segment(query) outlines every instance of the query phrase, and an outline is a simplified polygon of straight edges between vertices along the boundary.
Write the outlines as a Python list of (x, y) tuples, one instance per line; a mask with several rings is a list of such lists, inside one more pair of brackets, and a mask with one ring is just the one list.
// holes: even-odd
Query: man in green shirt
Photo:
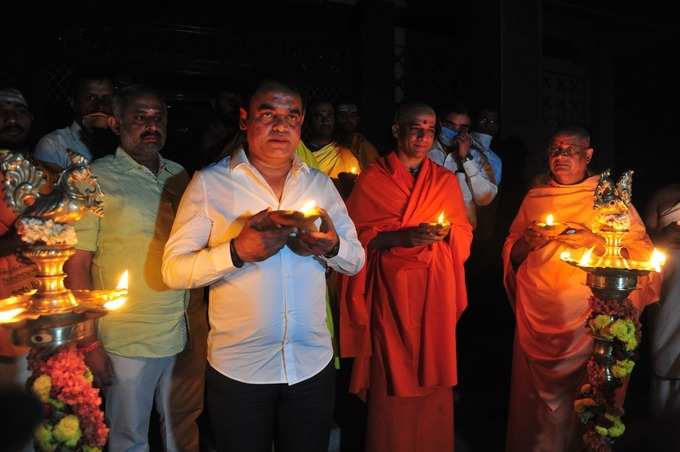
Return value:
[[(110, 426), (109, 451), (148, 450), (148, 431), (150, 414), (154, 404), (160, 415), (164, 444), (167, 451), (198, 451), (198, 432), (195, 420), (202, 411), (205, 353), (205, 316), (199, 289), (190, 306), (188, 292), (181, 290), (172, 290), (163, 283), (161, 272), (163, 250), (171, 229), (177, 207), (189, 178), (181, 165), (165, 159), (159, 153), (166, 142), (167, 105), (155, 90), (139, 86), (130, 86), (114, 97), (114, 114), (109, 125), (120, 137), (120, 145), (114, 154), (95, 161), (92, 168), (105, 195), (105, 214), (102, 219), (89, 214), (75, 226), (78, 236), (77, 253), (67, 264), (69, 286), (73, 288), (113, 288), (122, 271), (129, 270), (129, 295), (126, 305), (99, 320), (98, 334), (112, 367), (111, 385), (106, 389), (106, 416)], [(187, 317), (203, 320), (203, 334), (192, 329), (191, 342), (188, 335)]]

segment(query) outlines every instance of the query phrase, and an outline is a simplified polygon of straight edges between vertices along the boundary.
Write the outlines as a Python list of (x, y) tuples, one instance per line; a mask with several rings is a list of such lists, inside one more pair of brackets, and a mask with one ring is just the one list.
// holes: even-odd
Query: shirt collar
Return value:
[(82, 127), (74, 120), (70, 126), (69, 128), (74, 135), (79, 138), (80, 136), (80, 132), (82, 129)]
[[(232, 172), (243, 165), (252, 166), (248, 159), (247, 155), (244, 148), (241, 147), (233, 153), (229, 162), (229, 167)], [(302, 161), (295, 152), (291, 169), (295, 175), (300, 171), (302, 171), (307, 174), (310, 170), (307, 164)]]
[[(143, 165), (134, 160), (123, 148), (119, 146), (116, 150), (115, 157), (118, 162), (125, 166), (129, 168), (135, 168), (144, 170), (150, 172), (150, 170)], [(167, 169), (167, 162), (159, 153), (159, 169), (158, 173)]]

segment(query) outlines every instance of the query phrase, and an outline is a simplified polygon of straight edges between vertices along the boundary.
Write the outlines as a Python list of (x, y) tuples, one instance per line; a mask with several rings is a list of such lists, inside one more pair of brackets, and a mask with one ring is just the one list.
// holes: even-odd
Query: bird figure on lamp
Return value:
[(600, 211), (593, 229), (595, 231), (627, 231), (630, 226), (630, 218), (629, 207), (631, 203), (632, 193), (632, 179), (633, 171), (631, 170), (624, 172), (615, 185), (611, 178), (611, 170), (607, 169), (602, 174), (595, 190), (595, 194), (594, 209)]

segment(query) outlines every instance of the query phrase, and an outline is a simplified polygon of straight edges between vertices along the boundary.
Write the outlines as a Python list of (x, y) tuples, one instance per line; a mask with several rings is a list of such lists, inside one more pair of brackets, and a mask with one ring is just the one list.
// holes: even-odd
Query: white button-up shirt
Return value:
[[(363, 267), (365, 255), (343, 201), (329, 178), (319, 171), (308, 167), (296, 157), (286, 180), (280, 202), (257, 168), (250, 164), (242, 149), (229, 157), (196, 173), (186, 190), (179, 207), (170, 237), (166, 244), (162, 270), (165, 283), (172, 288), (191, 288), (210, 285), (208, 359), (211, 366), (227, 377), (242, 382), (260, 384), (285, 383), (294, 384), (316, 375), (330, 362), (333, 353), (330, 334), (326, 324), (326, 266), (345, 274), (355, 274)], [(292, 210), (299, 210), (310, 200), (328, 211), (336, 229), (340, 242), (338, 255), (329, 259), (295, 254), (286, 245), (274, 255), (261, 262), (245, 263), (240, 269), (233, 265), (230, 253), (230, 240), (238, 236), (247, 218), (266, 208)]]

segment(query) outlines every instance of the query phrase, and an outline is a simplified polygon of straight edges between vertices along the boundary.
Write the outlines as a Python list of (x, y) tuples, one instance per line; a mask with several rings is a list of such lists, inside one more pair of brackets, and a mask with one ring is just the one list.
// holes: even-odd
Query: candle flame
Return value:
[(666, 255), (662, 252), (654, 248), (652, 255), (650, 259), (650, 263), (656, 272), (661, 272), (661, 268), (664, 264), (666, 260)]
[(302, 212), (304, 216), (308, 216), (314, 213), (317, 208), (316, 203), (315, 201), (311, 200), (307, 202), (306, 202), (301, 209), (301, 213)]
[(119, 279), (116, 289), (127, 289), (128, 287), (128, 283), (129, 273), (126, 269), (123, 273)]
[(350, 173), (353, 174), (357, 174), (357, 170), (356, 166), (354, 166), (350, 169)]
[(22, 313), (25, 309), (26, 308), (16, 308), (14, 309), (9, 310), (2, 312), (0, 312), (0, 323), (8, 323), (19, 320), (14, 318)]
[(444, 211), (442, 211), (439, 215), (437, 221), (438, 224), (442, 225), (445, 223), (446, 219), (444, 215)]
[(584, 253), (579, 261), (578, 265), (586, 267), (589, 266), (591, 259), (592, 254), (595, 247), (593, 247), (589, 249)]
[(553, 226), (554, 224), (554, 217), (552, 214), (548, 214), (546, 218), (545, 223), (548, 226)]

